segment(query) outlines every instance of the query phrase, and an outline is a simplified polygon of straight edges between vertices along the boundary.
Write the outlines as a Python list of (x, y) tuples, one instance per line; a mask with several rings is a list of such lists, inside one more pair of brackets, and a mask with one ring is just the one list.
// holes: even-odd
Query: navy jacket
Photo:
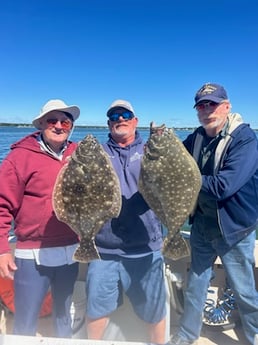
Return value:
[[(207, 176), (203, 175), (201, 192), (216, 201), (217, 207), (217, 212), (220, 230), (224, 239), (228, 245), (232, 246), (246, 236), (257, 227), (258, 223), (258, 144), (256, 136), (254, 132), (249, 126), (241, 121), (239, 114), (230, 114), (228, 128), (216, 150), (213, 174)], [(203, 133), (203, 128), (199, 127), (194, 133), (185, 138), (184, 145), (194, 157), (198, 161)]]
[(108, 142), (102, 146), (109, 156), (120, 181), (122, 196), (122, 209), (118, 218), (114, 218), (106, 223), (98, 233), (95, 239), (96, 244), (100, 253), (127, 255), (134, 255), (151, 252), (156, 250), (160, 250), (163, 242), (162, 237), (162, 225), (156, 216), (146, 203), (141, 195), (138, 191), (138, 181), (140, 170), (141, 159), (143, 154), (144, 143), (138, 132), (136, 132), (136, 137), (133, 143), (125, 147), (121, 147), (109, 136)]

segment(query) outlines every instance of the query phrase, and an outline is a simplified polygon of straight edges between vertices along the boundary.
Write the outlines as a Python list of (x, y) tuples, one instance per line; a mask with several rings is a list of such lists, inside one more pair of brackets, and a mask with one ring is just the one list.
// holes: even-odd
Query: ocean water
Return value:
[[(30, 127), (0, 126), (0, 163), (2, 162), (3, 158), (7, 155), (10, 150), (10, 146), (17, 141), (27, 135), (34, 132), (36, 128)], [(104, 143), (108, 138), (108, 128), (98, 128), (90, 127), (92, 128), (75, 127), (70, 140), (77, 142), (83, 139), (87, 134), (91, 134), (95, 136), (99, 141), (99, 142)], [(184, 130), (180, 130), (175, 132), (182, 141), (191, 131)], [(139, 129), (139, 133), (140, 132), (144, 140), (147, 140), (149, 133), (149, 129)]]

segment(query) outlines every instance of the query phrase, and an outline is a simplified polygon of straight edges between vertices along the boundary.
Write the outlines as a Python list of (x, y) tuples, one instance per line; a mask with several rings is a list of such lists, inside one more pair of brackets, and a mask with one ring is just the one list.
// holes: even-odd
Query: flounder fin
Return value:
[(97, 249), (95, 244), (93, 240), (89, 241), (86, 239), (82, 239), (79, 244), (73, 255), (73, 260), (84, 263), (87, 263), (91, 261), (96, 259), (100, 259), (100, 256)]

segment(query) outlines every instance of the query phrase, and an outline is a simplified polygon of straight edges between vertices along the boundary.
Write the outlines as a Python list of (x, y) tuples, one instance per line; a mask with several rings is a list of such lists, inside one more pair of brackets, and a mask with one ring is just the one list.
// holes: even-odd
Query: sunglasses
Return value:
[(220, 104), (221, 103), (217, 103), (212, 101), (207, 101), (209, 102), (203, 102), (199, 104), (196, 105), (196, 109), (201, 110), (203, 110), (209, 107), (214, 108)]
[(114, 122), (118, 121), (120, 117), (123, 117), (124, 120), (130, 120), (134, 117), (133, 113), (129, 112), (124, 112), (122, 113), (114, 113), (110, 115), (109, 116), (109, 120), (113, 122)]
[(63, 120), (59, 120), (54, 118), (50, 118), (46, 120), (48, 127), (49, 128), (50, 128), (54, 127), (59, 121), (63, 130), (69, 130), (71, 129), (73, 125), (72, 121), (71, 121), (68, 119)]

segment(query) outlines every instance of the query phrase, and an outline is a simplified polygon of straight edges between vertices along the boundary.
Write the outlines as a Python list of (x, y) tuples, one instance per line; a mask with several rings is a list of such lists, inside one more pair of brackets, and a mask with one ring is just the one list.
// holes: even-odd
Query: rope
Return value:
[(237, 309), (237, 305), (236, 304), (234, 295), (231, 289), (227, 287), (224, 291), (223, 296), (220, 300), (218, 297), (217, 302), (211, 299), (207, 299), (205, 303), (206, 304), (204, 308), (204, 319), (207, 323), (211, 324), (220, 324), (225, 322), (228, 321), (229, 317), (230, 317), (233, 310)]

